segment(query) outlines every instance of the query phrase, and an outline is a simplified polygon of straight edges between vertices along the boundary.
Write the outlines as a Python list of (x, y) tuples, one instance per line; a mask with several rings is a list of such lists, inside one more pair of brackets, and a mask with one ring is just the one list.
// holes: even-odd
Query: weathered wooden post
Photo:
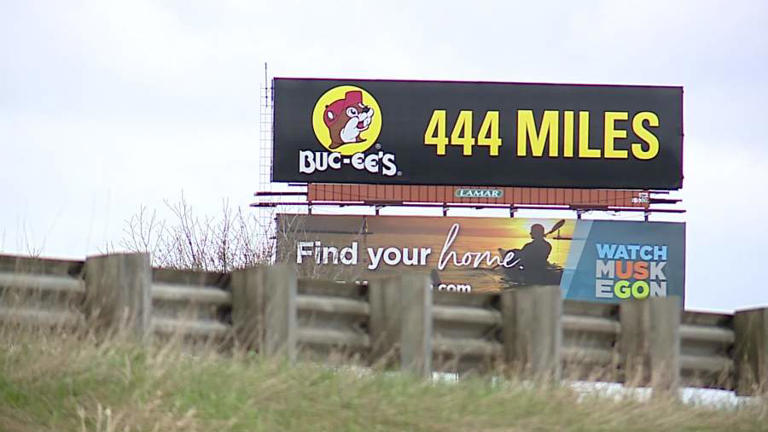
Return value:
[(736, 392), (740, 395), (751, 395), (764, 394), (768, 392), (768, 308), (758, 308), (760, 309), (741, 310), (734, 313), (735, 353), (734, 361), (736, 376)]
[(151, 333), (151, 296), (152, 272), (149, 253), (126, 253), (87, 257), (85, 265), (85, 312), (88, 317), (97, 327), (113, 330), (124, 328), (131, 329), (136, 336), (143, 338)]
[(297, 353), (297, 333), (298, 329), (297, 316), (297, 294), (298, 284), (296, 267), (292, 264), (278, 264), (265, 268), (264, 277), (265, 324), (264, 333), (264, 348), (263, 352), (267, 355), (284, 355), (290, 360), (295, 360)]
[(562, 306), (561, 290), (559, 286), (546, 286), (523, 287), (502, 292), (502, 334), (505, 361), (514, 369), (529, 377), (550, 380), (559, 380), (561, 375), (561, 354), (562, 332), (561, 322)]
[(398, 276), (369, 280), (369, 296), (370, 316), (369, 323), (371, 347), (371, 364), (375, 365), (390, 366), (400, 358), (394, 355), (398, 354), (401, 331), (401, 296), (400, 287), (401, 281)]
[(424, 377), (432, 376), (432, 290), (430, 278), (425, 274), (405, 274), (400, 277), (400, 347), (400, 361), (402, 370)]
[(678, 390), (680, 373), (680, 337), (679, 332), (681, 316), (680, 297), (650, 297), (643, 300), (624, 301), (620, 305), (621, 334), (620, 339), (621, 354), (624, 361), (625, 381), (626, 385), (651, 385), (655, 394), (674, 394)]
[(232, 323), (236, 338), (239, 344), (246, 349), (262, 351), (264, 343), (265, 321), (265, 283), (266, 267), (258, 266), (232, 272), (230, 285), (232, 296)]

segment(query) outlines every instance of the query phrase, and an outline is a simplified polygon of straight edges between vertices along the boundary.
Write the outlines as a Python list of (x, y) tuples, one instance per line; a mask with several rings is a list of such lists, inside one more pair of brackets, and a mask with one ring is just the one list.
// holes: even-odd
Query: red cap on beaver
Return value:
[(337, 100), (327, 106), (324, 115), (324, 121), (327, 127), (336, 120), (347, 107), (359, 104), (362, 104), (362, 92), (358, 90), (352, 90), (354, 91), (349, 91), (345, 94), (345, 98)]

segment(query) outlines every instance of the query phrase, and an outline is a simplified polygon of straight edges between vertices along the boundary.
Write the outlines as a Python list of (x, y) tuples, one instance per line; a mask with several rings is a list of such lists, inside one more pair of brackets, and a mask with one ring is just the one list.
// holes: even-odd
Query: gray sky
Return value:
[(762, 275), (768, 231), (762, 217), (768, 208), (764, 200), (768, 148), (765, 136), (768, 93), (768, 2), (656, 1), (504, 2), (385, 2), (125, 1), (0, 1), (0, 250), (9, 253), (25, 251), (28, 245), (48, 256), (80, 257), (101, 251), (107, 241), (119, 241), (125, 222), (141, 205), (161, 209), (164, 199), (177, 200), (182, 192), (199, 213), (216, 214), (224, 198), (234, 205), (247, 206), (257, 188), (259, 133), (259, 90), (263, 83), (263, 62), (269, 62), (271, 76), (290, 76), (684, 85), (685, 181), (682, 194), (688, 225), (687, 282), (688, 308), (725, 310), (768, 303)]

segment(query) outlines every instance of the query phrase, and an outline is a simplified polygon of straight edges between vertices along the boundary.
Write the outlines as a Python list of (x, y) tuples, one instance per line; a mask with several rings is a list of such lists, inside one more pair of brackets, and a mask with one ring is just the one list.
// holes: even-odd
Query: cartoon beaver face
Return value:
[(345, 99), (340, 99), (335, 101), (326, 107), (323, 120), (330, 132), (331, 140), (330, 149), (335, 149), (349, 143), (358, 143), (365, 140), (359, 135), (369, 128), (374, 114), (374, 109), (362, 103), (362, 91), (348, 91), (345, 95)]

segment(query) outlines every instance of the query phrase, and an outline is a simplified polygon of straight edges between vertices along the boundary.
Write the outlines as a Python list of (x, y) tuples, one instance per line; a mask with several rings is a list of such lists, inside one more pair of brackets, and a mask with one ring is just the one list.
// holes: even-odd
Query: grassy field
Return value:
[(370, 373), (352, 369), (337, 369), (302, 363), (291, 365), (246, 354), (224, 356), (208, 349), (192, 356), (172, 344), (143, 348), (115, 337), (106, 342), (72, 332), (24, 331), (0, 328), (0, 430), (9, 432), (70, 431), (484, 431), (637, 431), (768, 430), (768, 404), (725, 410), (688, 406), (669, 401), (640, 402), (629, 400), (618, 401), (599, 395), (584, 398), (566, 387), (535, 388), (515, 382), (494, 383), (476, 378), (453, 383), (431, 383), (392, 373)]

